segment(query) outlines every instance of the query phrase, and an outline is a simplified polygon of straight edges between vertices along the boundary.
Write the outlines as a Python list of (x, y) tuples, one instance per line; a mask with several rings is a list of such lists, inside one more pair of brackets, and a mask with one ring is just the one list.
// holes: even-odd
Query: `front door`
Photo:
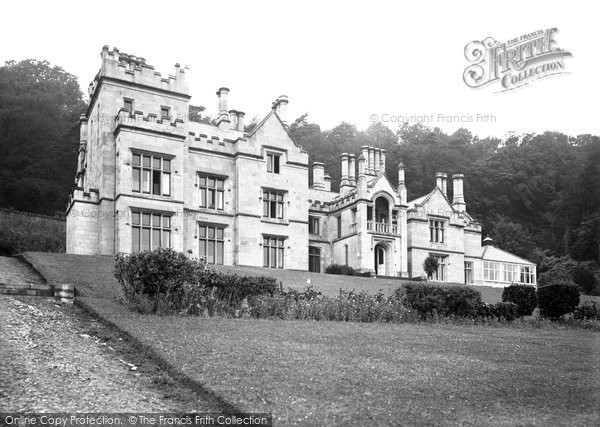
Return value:
[(377, 275), (385, 276), (386, 274), (385, 263), (385, 250), (382, 246), (378, 245), (375, 249), (375, 271)]

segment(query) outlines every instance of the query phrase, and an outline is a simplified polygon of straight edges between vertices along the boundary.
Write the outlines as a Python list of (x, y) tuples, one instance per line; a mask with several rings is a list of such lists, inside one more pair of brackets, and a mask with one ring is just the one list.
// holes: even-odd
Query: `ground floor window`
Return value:
[(491, 281), (509, 283), (516, 283), (535, 284), (535, 268), (531, 266), (526, 266), (517, 264), (488, 261), (483, 261), (484, 275), (484, 281)]
[(224, 258), (224, 227), (201, 224), (199, 227), (198, 235), (199, 243), (199, 256), (205, 259), (207, 264), (215, 264), (222, 265)]
[(432, 254), (432, 256), (434, 256), (438, 262), (438, 267), (432, 278), (436, 281), (446, 281), (446, 272), (447, 256), (444, 256)]
[(464, 264), (465, 280), (465, 284), (470, 284), (474, 283), (473, 274), (473, 262), (465, 262)]
[(311, 272), (315, 272), (319, 273), (320, 271), (320, 256), (321, 252), (320, 248), (310, 246), (309, 249), (309, 271)]
[(531, 284), (535, 284), (536, 282), (536, 275), (535, 270), (533, 267), (527, 266), (520, 266), (520, 282), (522, 283)]
[(484, 280), (491, 281), (500, 281), (501, 265), (500, 263), (496, 262), (484, 261), (483, 265), (484, 269)]
[(137, 252), (164, 247), (168, 248), (171, 247), (171, 215), (165, 214), (136, 211), (132, 211), (132, 252)]
[(285, 238), (281, 237), (271, 236), (264, 236), (263, 241), (263, 266), (267, 268), (284, 268), (284, 244)]

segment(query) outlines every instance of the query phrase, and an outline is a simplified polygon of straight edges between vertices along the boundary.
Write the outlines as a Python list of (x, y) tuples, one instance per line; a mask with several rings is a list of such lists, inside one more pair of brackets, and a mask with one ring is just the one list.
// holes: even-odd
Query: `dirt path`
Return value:
[[(190, 390), (179, 385), (150, 360), (136, 353), (130, 345), (119, 338), (116, 333), (103, 326), (76, 307), (68, 305), (60, 305), (50, 300), (39, 298), (20, 298), (0, 296), (0, 407), (4, 411), (66, 412), (148, 412), (177, 411), (195, 412), (218, 411), (208, 405)], [(131, 363), (134, 367), (123, 362)]]

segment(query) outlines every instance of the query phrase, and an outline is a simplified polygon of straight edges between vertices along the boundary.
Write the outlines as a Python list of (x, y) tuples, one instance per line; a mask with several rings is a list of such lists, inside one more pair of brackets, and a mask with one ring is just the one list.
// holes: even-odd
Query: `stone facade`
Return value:
[[(219, 115), (214, 125), (188, 121), (190, 98), (185, 69), (176, 64), (174, 75), (164, 77), (142, 59), (104, 46), (101, 55), (101, 69), (89, 87), (90, 103), (81, 120), (81, 138), (77, 173), (67, 210), (67, 252), (82, 254), (112, 254), (168, 246), (211, 263), (318, 271), (333, 263), (351, 266), (360, 271), (382, 276), (423, 277), (423, 261), (430, 253), (444, 260), (446, 271), (440, 272), (439, 281), (465, 282), (465, 262), (473, 262), (472, 283), (483, 283), (481, 227), (466, 211), (462, 190), (462, 175), (453, 176), (455, 199), (451, 204), (446, 195), (446, 178), (439, 174), (437, 187), (429, 194), (412, 202), (407, 200), (403, 165), (399, 165), (399, 182), (391, 183), (386, 175), (386, 150), (364, 146), (358, 159), (353, 154), (341, 153), (342, 172), (340, 193), (331, 191), (331, 180), (320, 163), (312, 164), (313, 186), (308, 186), (309, 169), (308, 154), (289, 137), (286, 120), (287, 96), (279, 96), (264, 119), (249, 133), (244, 132), (244, 112), (228, 109), (229, 88), (220, 88), (217, 92)], [(444, 239), (431, 239), (431, 219), (443, 228)]]

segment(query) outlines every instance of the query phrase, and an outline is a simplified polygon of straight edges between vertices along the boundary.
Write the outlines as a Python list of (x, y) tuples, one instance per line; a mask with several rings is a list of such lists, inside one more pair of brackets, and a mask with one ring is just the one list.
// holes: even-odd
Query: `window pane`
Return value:
[(217, 232), (216, 238), (220, 240), (222, 240), (223, 239), (224, 231), (222, 228), (217, 228), (216, 232)]
[(163, 228), (170, 228), (171, 226), (171, 220), (170, 216), (163, 216)]
[(278, 251), (278, 258), (277, 262), (278, 264), (278, 268), (283, 268), (284, 249), (283, 248), (279, 248)]
[(215, 228), (213, 227), (208, 227), (208, 236), (206, 236), (210, 239), (214, 239), (215, 235)]
[(161, 172), (158, 170), (153, 170), (152, 177), (153, 184), (152, 189), (152, 193), (156, 195), (160, 195), (161, 193), (160, 186), (161, 188)]
[(154, 214), (152, 217), (152, 226), (155, 227), (160, 228), (161, 224), (161, 216), (158, 214)]
[(200, 205), (201, 207), (205, 207), (207, 206), (206, 201), (206, 194), (207, 190), (205, 188), (201, 188), (200, 191)]
[(270, 267), (272, 268), (276, 268), (276, 248), (274, 247), (271, 248), (270, 257)]
[(270, 204), (270, 217), (272, 218), (276, 218), (277, 208), (277, 202), (273, 201), (271, 201)]
[(215, 185), (215, 180), (212, 178), (208, 178), (208, 187), (209, 187), (213, 188)]
[(145, 192), (150, 192), (150, 171), (148, 170), (143, 170), (142, 175), (143, 179), (142, 186), (142, 190)]
[(209, 188), (208, 192), (207, 197), (208, 195), (207, 205), (209, 208), (213, 208), (215, 207), (214, 202), (215, 204), (214, 196), (215, 190), (210, 190)]
[(212, 264), (216, 263), (215, 262), (215, 242), (213, 241), (208, 241), (207, 244), (207, 263)]
[(139, 225), (140, 223), (140, 213), (138, 212), (132, 212), (132, 224), (135, 225)]
[(216, 185), (217, 189), (223, 189), (224, 183), (222, 179), (217, 179), (216, 181)]
[(263, 265), (264, 267), (268, 267), (269, 265), (269, 248), (268, 246), (264, 246), (263, 249)]
[(170, 171), (170, 165), (171, 161), (167, 159), (163, 159), (163, 170), (166, 171)]
[(156, 249), (156, 248), (160, 247), (160, 236), (161, 232), (160, 229), (152, 229), (152, 249)]
[(281, 202), (283, 201), (283, 194), (277, 194), (277, 200)]
[(141, 155), (135, 154), (133, 156), (133, 162), (132, 162), (134, 166), (139, 166), (141, 161), (140, 156)]
[(204, 187), (202, 186), (206, 186), (206, 177), (202, 176), (200, 176), (199, 179), (199, 186)]
[(135, 191), (140, 191), (140, 169), (136, 168), (133, 168), (133, 181), (132, 190)]
[(270, 153), (268, 156), (267, 154), (267, 172), (272, 172), (273, 170), (273, 157)]
[(206, 236), (206, 226), (200, 226), (199, 229), (199, 237), (201, 238), (205, 238)]
[(263, 200), (267, 200), (269, 197), (269, 193), (267, 192), (263, 192)]
[(132, 227), (132, 251), (135, 252), (139, 252), (140, 250), (140, 229), (137, 227)]
[(217, 242), (217, 251), (216, 256), (217, 258), (216, 263), (222, 265), (223, 263), (223, 251), (224, 243), (222, 242)]
[(264, 200), (263, 203), (263, 216), (268, 217), (269, 215), (269, 204), (268, 200)]
[(161, 169), (161, 158), (154, 157), (152, 161), (153, 168), (157, 169)]
[(217, 206), (216, 204), (217, 209), (223, 209), (224, 207), (224, 195), (222, 191), (218, 191), (217, 194)]
[(151, 158), (149, 156), (143, 156), (143, 166), (146, 167), (150, 168), (150, 164)]
[(276, 246), (277, 244), (277, 240), (275, 238), (271, 238), (270, 241), (270, 245), (272, 246)]
[(273, 156), (273, 169), (274, 173), (279, 174), (280, 170), (279, 165), (280, 156)]
[(162, 239), (162, 247), (169, 248), (171, 247), (171, 232), (167, 230), (163, 230)]
[(169, 196), (170, 194), (170, 180), (171, 174), (169, 173), (163, 173), (162, 175), (162, 179), (163, 195)]
[(142, 224), (145, 226), (150, 226), (151, 215), (147, 213), (143, 213), (145, 214), (142, 214)]
[(199, 255), (202, 256), (206, 256), (206, 241), (202, 240), (200, 240), (199, 245)]
[(142, 240), (141, 249), (142, 251), (151, 249), (150, 248), (150, 229), (148, 228), (143, 228), (142, 231)]

